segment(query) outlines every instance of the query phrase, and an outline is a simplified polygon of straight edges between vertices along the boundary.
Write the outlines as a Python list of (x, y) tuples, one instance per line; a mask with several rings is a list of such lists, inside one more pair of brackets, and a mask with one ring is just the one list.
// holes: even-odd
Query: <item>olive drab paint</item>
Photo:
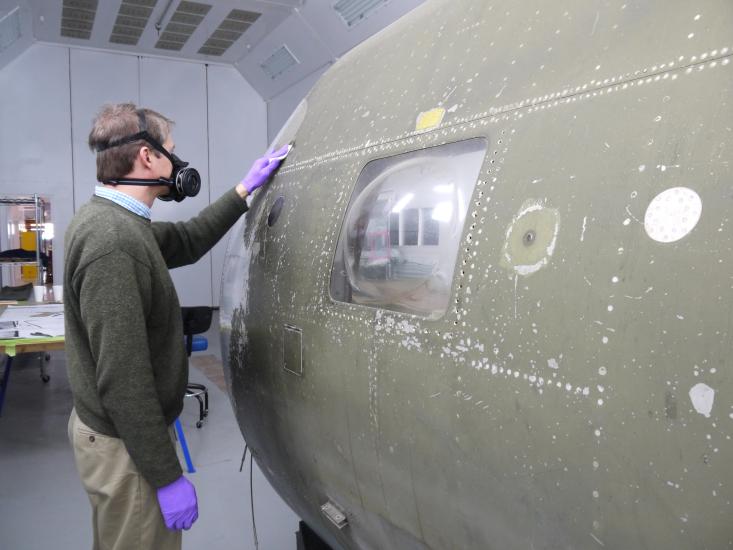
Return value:
[[(732, 291), (733, 4), (727, 0), (683, 2), (629, 0), (541, 2), (432, 0), (342, 57), (315, 86), (276, 139), (277, 145), (295, 140), (295, 147), (270, 186), (253, 197), (252, 208), (232, 233), (224, 270), (221, 317), (227, 380), (238, 423), (263, 472), (289, 505), (334, 548), (385, 549), (727, 548), (733, 545), (733, 460)], [(465, 185), (448, 174), (464, 165), (441, 152), (454, 143), (483, 139), (479, 175)], [(411, 153), (426, 151), (439, 159), (435, 172), (408, 165)], [(358, 192), (359, 178), (376, 165), (380, 168)]]

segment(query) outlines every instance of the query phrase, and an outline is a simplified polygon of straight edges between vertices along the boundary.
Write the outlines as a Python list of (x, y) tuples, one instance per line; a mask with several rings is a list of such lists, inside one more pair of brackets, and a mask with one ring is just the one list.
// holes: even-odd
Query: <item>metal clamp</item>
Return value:
[(321, 506), (321, 510), (325, 517), (330, 521), (339, 529), (345, 528), (348, 524), (348, 520), (345, 513), (329, 501), (325, 504)]

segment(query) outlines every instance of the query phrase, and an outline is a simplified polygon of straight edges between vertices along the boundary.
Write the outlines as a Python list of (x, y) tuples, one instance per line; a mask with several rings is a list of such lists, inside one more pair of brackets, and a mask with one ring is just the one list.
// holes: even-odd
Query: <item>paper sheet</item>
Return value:
[(25, 306), (8, 306), (0, 316), (0, 339), (46, 337), (64, 336), (64, 323), (63, 304), (41, 304)]

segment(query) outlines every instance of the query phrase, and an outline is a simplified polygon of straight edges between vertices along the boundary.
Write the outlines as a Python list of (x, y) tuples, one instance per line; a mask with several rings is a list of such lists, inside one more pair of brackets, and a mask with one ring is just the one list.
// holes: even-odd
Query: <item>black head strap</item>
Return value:
[(117, 139), (96, 147), (96, 152), (101, 152), (111, 148), (116, 147), (141, 140), (148, 142), (155, 149), (167, 157), (173, 163), (175, 163), (169, 152), (154, 138), (147, 132), (147, 124), (145, 114), (142, 109), (136, 110), (139, 122), (139, 130), (137, 133)]

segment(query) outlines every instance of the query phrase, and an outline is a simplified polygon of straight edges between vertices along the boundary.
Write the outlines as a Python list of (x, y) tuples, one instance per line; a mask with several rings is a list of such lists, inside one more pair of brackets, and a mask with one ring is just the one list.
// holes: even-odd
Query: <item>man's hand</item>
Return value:
[(241, 197), (246, 195), (242, 192), (246, 190), (246, 194), (250, 194), (256, 189), (265, 184), (273, 173), (287, 156), (291, 149), (291, 145), (286, 145), (276, 151), (270, 153), (255, 161), (249, 172), (236, 188)]
[(188, 530), (198, 518), (198, 509), (196, 493), (193, 485), (183, 476), (170, 484), (157, 490), (157, 496), (161, 512), (163, 516), (166, 527), (170, 530), (178, 530), (183, 529)]

